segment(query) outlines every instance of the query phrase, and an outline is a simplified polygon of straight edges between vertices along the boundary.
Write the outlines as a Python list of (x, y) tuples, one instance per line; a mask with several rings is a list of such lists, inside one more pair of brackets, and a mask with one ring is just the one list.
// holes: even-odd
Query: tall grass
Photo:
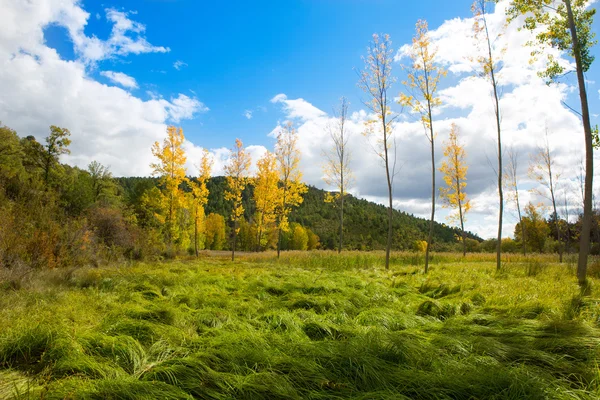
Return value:
[(600, 354), (600, 301), (595, 297), (595, 278), (587, 292), (581, 292), (569, 266), (552, 263), (553, 257), (507, 258), (502, 272), (496, 273), (494, 259), (483, 255), (434, 254), (429, 275), (421, 274), (422, 255), (410, 253), (394, 253), (390, 271), (383, 270), (381, 253), (286, 252), (278, 261), (272, 254), (247, 254), (234, 263), (214, 257), (194, 261), (133, 265), (129, 267), (47, 272), (32, 276), (16, 285), (0, 285), (0, 398), (204, 399), (389, 399), (594, 399), (600, 396), (598, 367)]

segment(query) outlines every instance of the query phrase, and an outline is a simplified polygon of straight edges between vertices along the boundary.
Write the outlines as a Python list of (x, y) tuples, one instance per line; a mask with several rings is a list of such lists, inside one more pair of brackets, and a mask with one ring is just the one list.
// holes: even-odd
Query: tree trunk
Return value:
[[(341, 199), (340, 210), (340, 231), (339, 244), (338, 253), (341, 253), (343, 246), (343, 220), (344, 196), (344, 190), (342, 189)], [(343, 176), (342, 178), (342, 183), (343, 181)], [(343, 188), (343, 183), (342, 186)]]
[(586, 161), (584, 196), (584, 206), (578, 263), (577, 274), (579, 284), (584, 285), (587, 280), (587, 260), (589, 251), (592, 209), (593, 179), (593, 146), (592, 133), (589, 115), (589, 110), (583, 69), (576, 28), (570, 0), (564, 0), (566, 6), (568, 21), (572, 39), (573, 51), (576, 63), (576, 69), (581, 107), (582, 124), (584, 128)]
[(237, 220), (234, 220), (233, 223), (233, 237), (232, 256), (232, 261), (236, 260), (235, 259), (236, 242), (237, 236), (237, 229), (236, 231)]
[(429, 261), (429, 255), (432, 242), (433, 238), (434, 225), (435, 207), (435, 160), (433, 131), (431, 117), (431, 112), (430, 115), (430, 132), (431, 154), (432, 176), (432, 184), (431, 211), (431, 215), (428, 238), (425, 257), (425, 273), (428, 273)]
[(388, 233), (386, 249), (385, 265), (385, 269), (389, 271), (390, 255), (392, 241), (393, 227), (393, 205), (392, 184), (389, 167), (389, 155), (387, 141), (387, 126), (385, 118), (385, 109), (384, 114), (382, 120), (383, 124), (383, 128), (385, 160), (386, 176), (388, 188), (388, 198), (389, 202), (388, 213)]
[(194, 238), (195, 254), (197, 258), (199, 257), (198, 242), (198, 209), (196, 205), (195, 209), (194, 226)]

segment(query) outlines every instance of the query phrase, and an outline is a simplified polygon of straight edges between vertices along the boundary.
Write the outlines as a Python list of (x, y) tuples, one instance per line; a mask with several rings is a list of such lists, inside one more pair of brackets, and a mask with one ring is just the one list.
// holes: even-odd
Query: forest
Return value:
[[(545, 59), (539, 78), (556, 86), (567, 73), (576, 75), (578, 134), (585, 139), (579, 176), (564, 176), (546, 134), (528, 154), (527, 177), (535, 185), (524, 187), (516, 148), (507, 142), (501, 86), (497, 80), (506, 64), (487, 18), (495, 1), (474, 1), (471, 34), (482, 50), (474, 73), (485, 81), (493, 109), (488, 122), (495, 129), (494, 159), (487, 159), (494, 176), (494, 199), (498, 203), (497, 237), (484, 239), (468, 228), (472, 209), (468, 154), (459, 123), (448, 124), (448, 132), (440, 128), (444, 107), (440, 88), (449, 71), (438, 59), (426, 20), (417, 21), (412, 43), (396, 50), (388, 34), (373, 34), (356, 77), (368, 112), (361, 138), (350, 138), (349, 124), (356, 122), (342, 96), (325, 131), (330, 146), (321, 151), (322, 189), (304, 182), (298, 121), (283, 121), (271, 135), (275, 144), (257, 159), (239, 137), (230, 145), (221, 177), (215, 174), (216, 155), (204, 147), (200, 159), (191, 159), (182, 127), (166, 123), (164, 135), (149, 148), (135, 150), (151, 154), (150, 176), (114, 176), (110, 167), (93, 160), (85, 167), (68, 164), (76, 131), (52, 124), (46, 133), (13, 130), (0, 122), (0, 398), (17, 399), (591, 399), (600, 398), (600, 210), (594, 197), (594, 152), (600, 145), (597, 126), (591, 126), (585, 76), (594, 60), (590, 49), (596, 44), (592, 23), (596, 10), (585, 0), (512, 0), (503, 8), (506, 25), (515, 23), (531, 33), (531, 63)], [(393, 102), (421, 123), (428, 149), (428, 219), (403, 211), (394, 190), (403, 173), (397, 163), (395, 130), (402, 126), (400, 114), (390, 110)], [(382, 205), (351, 194), (356, 177), (351, 161), (361, 155), (350, 152), (349, 140), (363, 140), (364, 147), (376, 155), (385, 195)], [(398, 50), (409, 60), (399, 90), (391, 68)], [(503, 231), (507, 211), (518, 217), (512, 232)], [(572, 63), (567, 65), (554, 57), (557, 51)], [(578, 182), (575, 195), (566, 182)], [(440, 208), (449, 212), (442, 222)]]

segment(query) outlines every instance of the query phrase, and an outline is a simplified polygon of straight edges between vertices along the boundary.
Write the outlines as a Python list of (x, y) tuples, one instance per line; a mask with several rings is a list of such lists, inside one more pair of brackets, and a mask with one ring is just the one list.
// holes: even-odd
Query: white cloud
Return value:
[(178, 61), (174, 62), (173, 67), (177, 70), (181, 70), (183, 68), (188, 66), (188, 64), (180, 60), (176, 60)]
[[(144, 26), (129, 19), (128, 14), (113, 10), (107, 10), (108, 18), (114, 25), (108, 42), (85, 36), (83, 31), (89, 17), (77, 0), (36, 0), (31, 2), (13, 1), (3, 5), (0, 17), (0, 88), (11, 96), (0, 96), (0, 120), (17, 131), (22, 136), (33, 135), (40, 141), (48, 134), (48, 126), (52, 124), (70, 129), (72, 136), (71, 155), (65, 156), (64, 161), (85, 168), (91, 161), (96, 160), (110, 167), (115, 175), (148, 175), (152, 158), (150, 149), (153, 142), (164, 138), (167, 123), (176, 123), (208, 109), (197, 99), (179, 93), (167, 100), (159, 96), (146, 101), (132, 95), (122, 88), (103, 84), (93, 79), (88, 73), (90, 62), (117, 55), (137, 54), (149, 51), (166, 51), (166, 48), (157, 48), (148, 44), (143, 37)], [(80, 59), (73, 61), (62, 60), (54, 49), (47, 46), (44, 40), (43, 28), (51, 24), (58, 24), (68, 28)], [(90, 47), (97, 45), (97, 52)]]
[(326, 116), (326, 113), (313, 106), (313, 105), (301, 98), (293, 100), (289, 100), (285, 94), (278, 94), (270, 100), (273, 103), (282, 103), (284, 111), (289, 118), (297, 118), (306, 121), (317, 118)]
[(118, 84), (126, 88), (134, 89), (139, 88), (135, 78), (120, 72), (108, 71), (103, 71), (99, 73), (114, 83)]
[(253, 111), (251, 110), (245, 110), (243, 114), (243, 116), (247, 118), (248, 119), (252, 119), (253, 115)]

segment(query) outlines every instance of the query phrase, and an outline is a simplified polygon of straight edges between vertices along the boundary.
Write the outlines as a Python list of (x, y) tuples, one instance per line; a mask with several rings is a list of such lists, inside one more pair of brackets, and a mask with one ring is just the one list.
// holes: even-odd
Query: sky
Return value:
[[(404, 90), (406, 56), (419, 18), (428, 20), (431, 40), (437, 50), (436, 61), (450, 72), (440, 85), (442, 105), (435, 114), (436, 148), (436, 170), (443, 160), (443, 146), (452, 123), (457, 123), (469, 164), (467, 193), (473, 203), (465, 227), (487, 239), (496, 235), (498, 200), (494, 165), (496, 157), (495, 126), (489, 83), (477, 75), (471, 59), (480, 51), (472, 37), (470, 1), (422, 0), (411, 5), (393, 0), (316, 0), (207, 2), (191, 0), (83, 0), (0, 0), (0, 121), (22, 136), (33, 135), (42, 141), (52, 124), (70, 129), (72, 137), (71, 153), (62, 160), (85, 169), (93, 159), (109, 167), (115, 176), (149, 176), (152, 142), (164, 139), (167, 124), (181, 126), (185, 132), (188, 174), (195, 175), (203, 147), (210, 150), (215, 160), (213, 175), (221, 175), (236, 137), (242, 139), (255, 161), (267, 150), (272, 150), (278, 129), (290, 120), (298, 131), (304, 181), (327, 190), (322, 174), (323, 153), (331, 146), (327, 128), (334, 122), (332, 111), (343, 95), (350, 101), (349, 133), (354, 182), (350, 190), (356, 196), (384, 203), (387, 189), (384, 168), (362, 133), (371, 116), (363, 104), (367, 99), (356, 83), (373, 33), (388, 33), (392, 40), (395, 56), (392, 73), (398, 80), (391, 90), (397, 96)], [(504, 149), (517, 152), (521, 203), (549, 204), (545, 196), (531, 192), (536, 186), (527, 172), (531, 156), (547, 137), (560, 176), (559, 199), (567, 199), (572, 217), (582, 207), (578, 179), (584, 150), (582, 122), (569, 108), (580, 109), (573, 74), (548, 87), (536, 74), (544, 65), (543, 57), (530, 64), (530, 49), (522, 45), (532, 38), (528, 32), (518, 30), (518, 22), (503, 29), (505, 0), (501, 0), (488, 16), (492, 36), (502, 33), (494, 42), (495, 51), (504, 51), (504, 67), (499, 76)], [(393, 131), (397, 142), (397, 172), (394, 183), (394, 207), (426, 219), (430, 215), (431, 177), (428, 141), (417, 117), (394, 103), (391, 110), (399, 115)], [(592, 124), (599, 124), (600, 100), (599, 60), (586, 74)], [(503, 230), (505, 238), (513, 235), (516, 216), (513, 203), (507, 202)], [(449, 211), (438, 206), (436, 220), (446, 224)], [(437, 186), (443, 185), (441, 173), (436, 172)], [(600, 51), (597, 45), (592, 51), (597, 57)]]

